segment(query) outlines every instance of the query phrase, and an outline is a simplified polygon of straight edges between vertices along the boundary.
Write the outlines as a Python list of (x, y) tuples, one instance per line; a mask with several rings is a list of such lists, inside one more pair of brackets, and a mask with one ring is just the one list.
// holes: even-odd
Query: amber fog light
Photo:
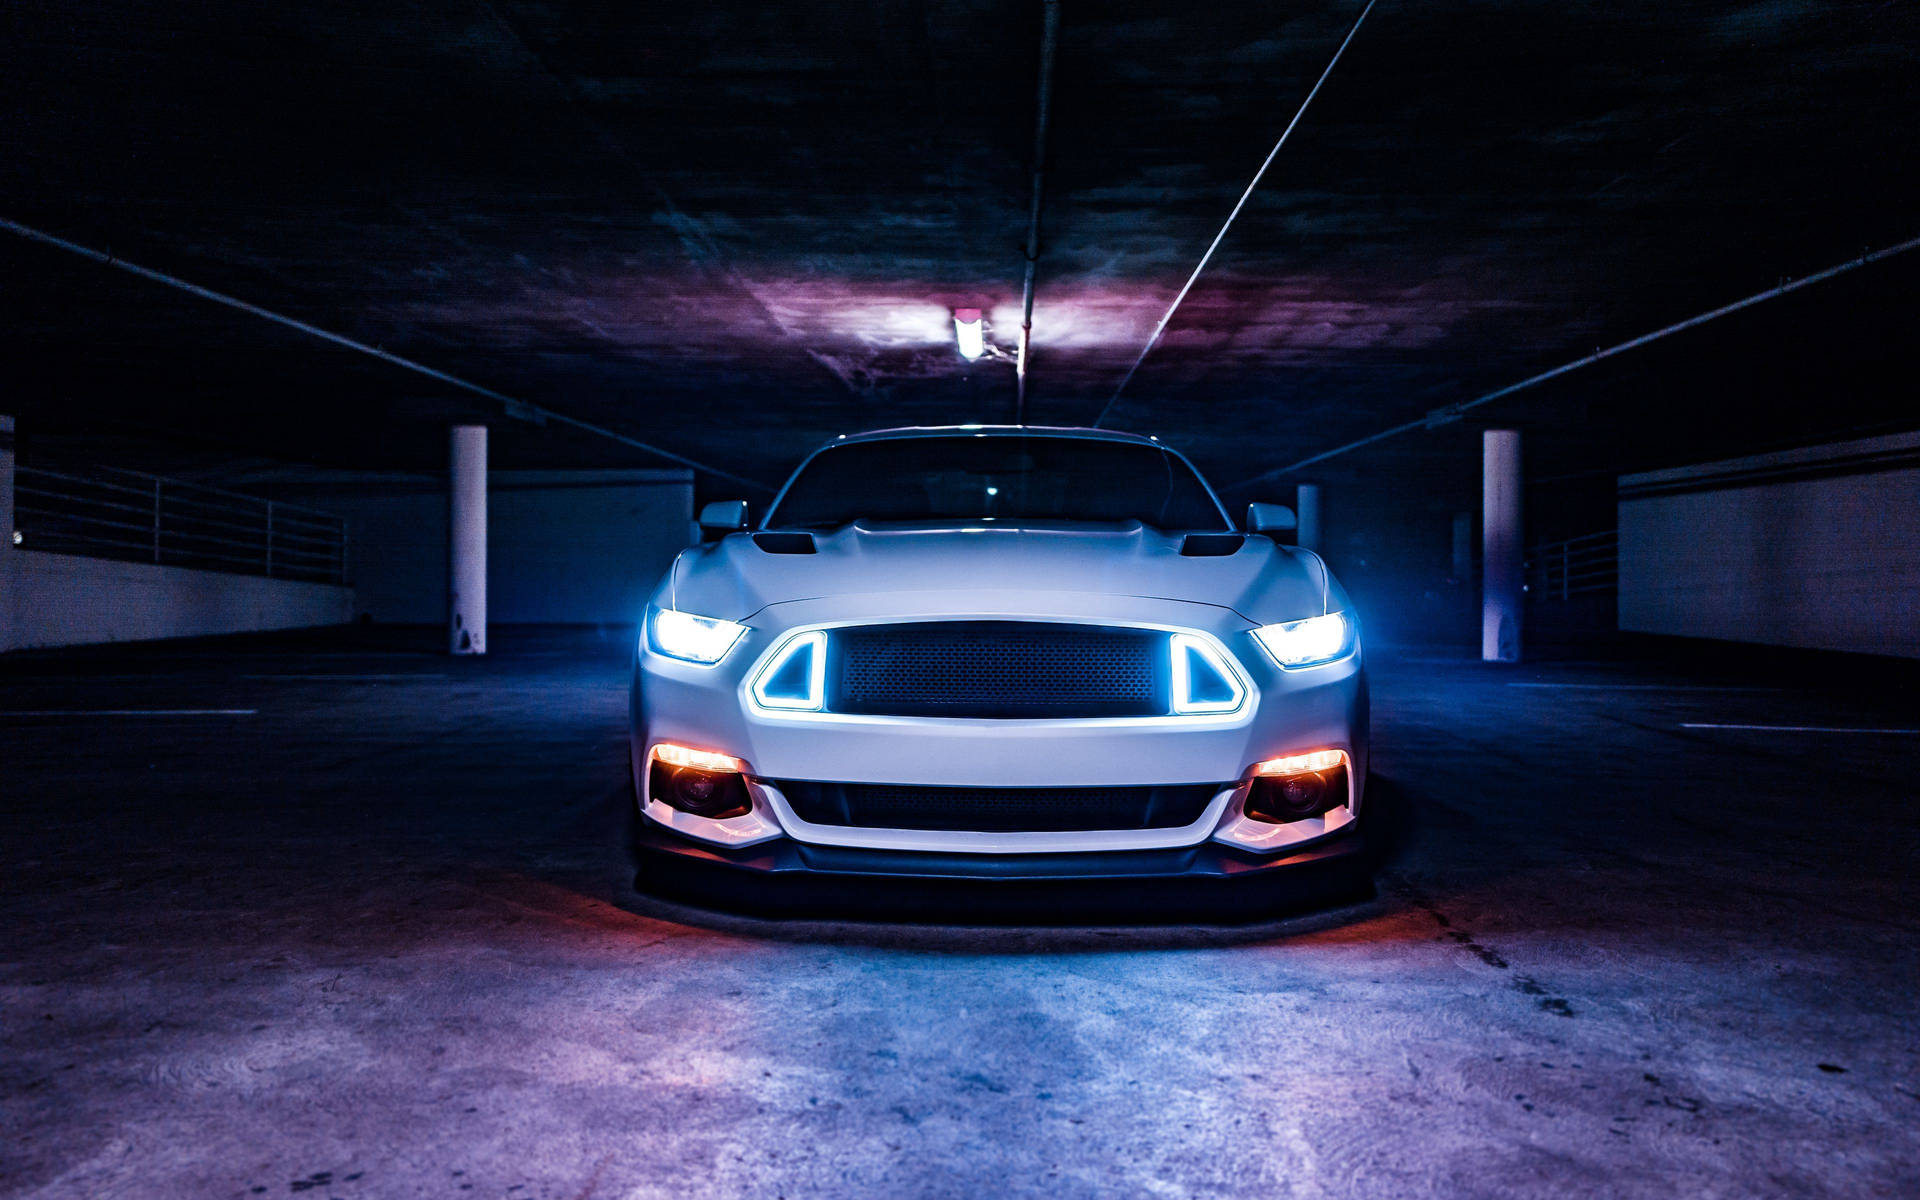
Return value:
[(725, 756), (664, 744), (656, 748), (649, 772), (649, 797), (680, 811), (710, 819), (721, 819), (745, 815), (752, 807), (739, 761)]
[(1347, 802), (1347, 757), (1343, 751), (1321, 751), (1267, 761), (1255, 766), (1244, 808), (1245, 815), (1256, 820), (1280, 824), (1317, 817)]

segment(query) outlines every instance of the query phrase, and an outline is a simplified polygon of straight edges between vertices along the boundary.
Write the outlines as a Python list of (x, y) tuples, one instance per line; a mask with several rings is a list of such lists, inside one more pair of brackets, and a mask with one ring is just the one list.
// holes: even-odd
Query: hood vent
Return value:
[(1195, 533), (1186, 535), (1181, 544), (1180, 555), (1188, 557), (1225, 557), (1236, 553), (1245, 543), (1245, 536), (1236, 533), (1224, 534)]
[(812, 534), (803, 532), (760, 532), (752, 535), (754, 542), (759, 549), (770, 554), (797, 554), (810, 555), (816, 553), (816, 545)]

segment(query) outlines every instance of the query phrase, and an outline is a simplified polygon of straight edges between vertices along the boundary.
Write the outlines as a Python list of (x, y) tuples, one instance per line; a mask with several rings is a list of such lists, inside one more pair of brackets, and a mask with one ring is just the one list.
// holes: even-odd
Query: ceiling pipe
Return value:
[(1029, 223), (1024, 250), (1024, 274), (1022, 320), (1016, 359), (1016, 424), (1025, 424), (1027, 382), (1037, 261), (1039, 253), (1039, 224), (1041, 215), (1046, 138), (1049, 121), (1053, 66), (1059, 19), (1059, 0), (1044, 0), (1043, 23), (1034, 144), (1031, 171), (1031, 190)]

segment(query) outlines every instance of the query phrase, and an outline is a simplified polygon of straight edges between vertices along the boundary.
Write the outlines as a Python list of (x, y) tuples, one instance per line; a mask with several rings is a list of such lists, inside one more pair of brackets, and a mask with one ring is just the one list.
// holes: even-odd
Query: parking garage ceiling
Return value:
[[(1011, 419), (1012, 368), (954, 352), (951, 309), (983, 308), (995, 342), (1011, 347), (1017, 329), (1041, 11), (1033, 2), (778, 4), (463, 3), (64, 5), (24, 0), (0, 19), (0, 215), (738, 473), (775, 481), (810, 444), (850, 428)], [(1905, 95), (1920, 61), (1920, 12), (1899, 3), (1381, 4), (1113, 413), (1109, 425), (1165, 434), (1224, 484), (1494, 388), (1618, 340), (1920, 233), (1915, 111)], [(1065, 425), (1093, 420), (1357, 13), (1358, 4), (1201, 6), (1064, 0), (1035, 310), (1031, 419)], [(175, 454), (418, 469), (442, 464), (446, 421), (502, 416), (480, 398), (46, 246), (0, 238), (0, 318), (7, 332), (4, 402), (28, 432), (85, 446), (166, 445)], [(1486, 411), (1530, 430), (1534, 473), (1571, 477), (1915, 422), (1910, 389), (1890, 382), (1907, 336), (1898, 313), (1920, 275), (1919, 254), (1877, 265)], [(496, 459), (508, 465), (654, 465), (644, 453), (582, 434), (502, 419)], [(1472, 451), (1465, 422), (1316, 468), (1438, 477)]]

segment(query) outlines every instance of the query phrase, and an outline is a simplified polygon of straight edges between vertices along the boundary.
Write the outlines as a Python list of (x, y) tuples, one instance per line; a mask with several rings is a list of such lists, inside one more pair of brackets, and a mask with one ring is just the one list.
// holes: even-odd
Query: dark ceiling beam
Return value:
[(1177, 310), (1209, 263), (1235, 221), (1275, 160), (1278, 154), (1337, 65), (1377, 0), (1368, 0), (1344, 39), (1251, 180), (1203, 255), (1093, 423), (1096, 429), (1103, 424), (1126, 387), (1158, 341)]
[(774, 491), (770, 485), (722, 470), (673, 451), (539, 405), (535, 405), (399, 355), (164, 272), (145, 267), (0, 216), (0, 228), (27, 239), (276, 324), (314, 338), (387, 363), (498, 404), (503, 416), (538, 424), (556, 424), (579, 430), (696, 470), (762, 490)]
[(1482, 395), (1471, 400), (1434, 409), (1422, 417), (1231, 484), (1235, 488), (1250, 486), (1414, 430), (1437, 428), (1457, 421), (1467, 412), (1650, 343), (1920, 247), (1920, 236), (1864, 255), (1643, 334)]
[[(687, 212), (648, 169), (633, 156), (624, 140), (597, 117), (577, 81), (557, 71), (531, 39), (490, 0), (481, 0), (481, 7), (558, 96), (565, 107), (605, 153), (651, 192), (672, 219), (681, 249), (689, 261), (706, 272), (748, 306), (782, 340), (794, 346), (856, 399), (863, 391), (839, 366), (795, 335), (759, 295), (699, 219)], [(773, 491), (769, 485), (742, 479), (757, 488)]]

